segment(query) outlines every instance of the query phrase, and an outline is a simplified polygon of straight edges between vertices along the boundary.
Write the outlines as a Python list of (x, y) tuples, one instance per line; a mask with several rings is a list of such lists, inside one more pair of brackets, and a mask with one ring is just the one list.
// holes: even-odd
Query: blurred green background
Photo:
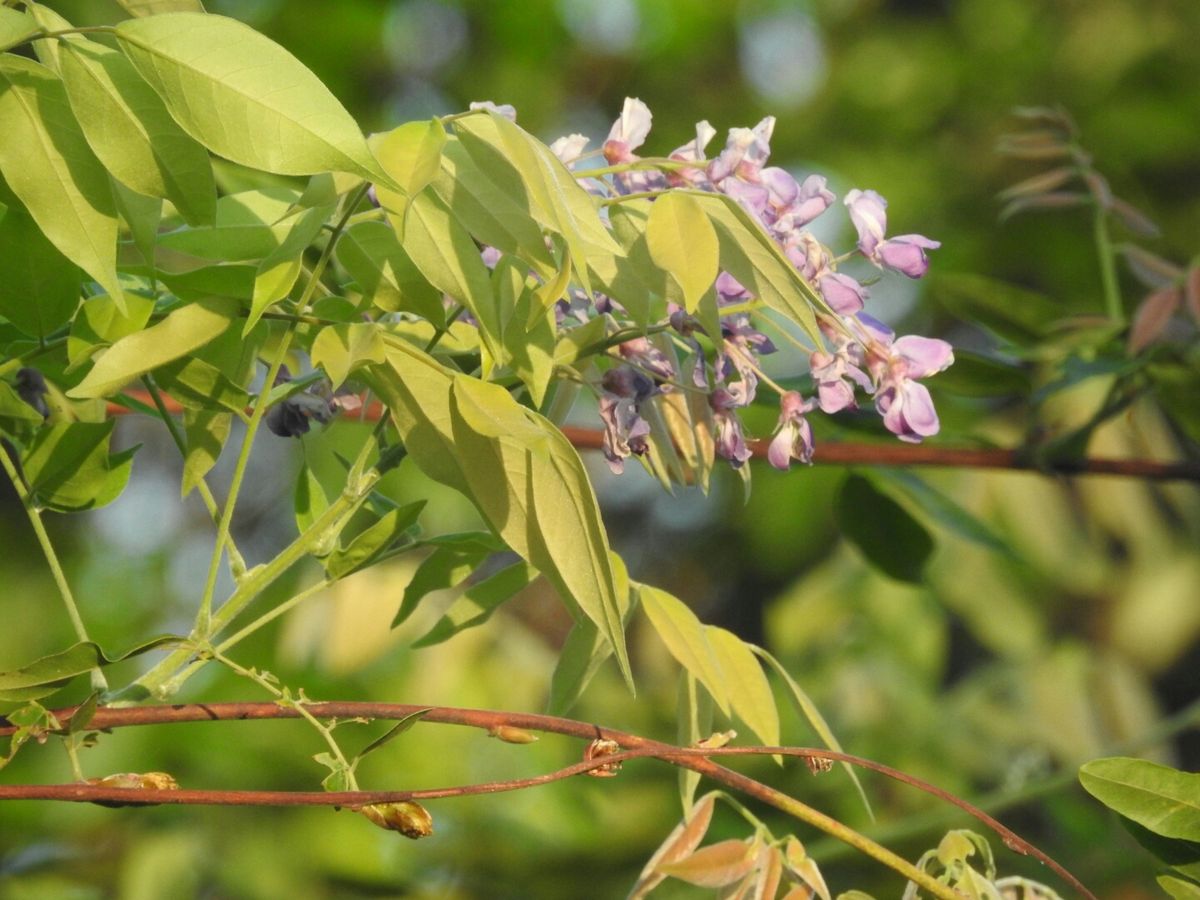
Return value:
[[(721, 3), (708, 0), (339, 0), (210, 0), (208, 9), (241, 18), (284, 44), (323, 79), (369, 131), (464, 108), (473, 99), (514, 104), (520, 124), (546, 140), (578, 130), (600, 145), (625, 96), (640, 96), (656, 114), (646, 153), (664, 153), (690, 139), (697, 119), (723, 130), (777, 115), (772, 163), (829, 176), (834, 190), (872, 187), (890, 199), (891, 229), (941, 239), (928, 282), (877, 285), (872, 310), (899, 327), (986, 349), (988, 336), (957, 320), (939, 295), (938, 274), (975, 273), (1048, 293), (1065, 313), (1099, 311), (1099, 278), (1087, 214), (1067, 211), (998, 222), (997, 191), (1038, 170), (993, 152), (1014, 105), (1062, 104), (1117, 193), (1148, 211), (1164, 232), (1149, 248), (1181, 263), (1196, 255), (1200, 220), (1200, 4), (1189, 0), (831, 0)], [(846, 472), (836, 467), (758, 472), (748, 504), (735, 477), (722, 471), (711, 495), (666, 496), (634, 466), (618, 480), (600, 463), (594, 471), (616, 545), (636, 578), (670, 588), (710, 621), (771, 647), (818, 702), (848, 750), (922, 776), (993, 810), (1107, 897), (1155, 897), (1153, 861), (1072, 780), (1078, 762), (1120, 749), (1200, 769), (1197, 728), (1162, 739), (1154, 724), (1200, 696), (1200, 497), (1195, 486), (953, 470), (922, 474), (1002, 536), (1008, 552), (988, 552), (942, 528), (925, 586), (905, 586), (874, 573), (840, 536), (833, 503)], [(642, 762), (613, 779), (577, 779), (530, 792), (432, 803), (437, 835), (417, 844), (329, 810), (125, 809), (13, 802), (0, 807), (0, 898), (621, 897), (680, 814), (673, 772)], [(429, 651), (406, 648), (423, 623), (386, 631), (412, 563), (362, 574), (239, 648), (240, 661), (265, 666), (310, 696), (539, 710), (566, 623), (553, 598), (533, 589), (484, 627)], [(200, 505), (179, 502), (176, 452), (151, 421), (123, 421), (118, 444), (144, 441), (127, 494), (107, 510), (50, 522), (94, 636), (107, 647), (187, 624), (211, 545)], [(320, 739), (299, 722), (128, 728), (85, 755), (88, 772), (167, 770), (188, 787), (311, 789), (324, 773), (310, 759)], [(571, 761), (579, 747), (549, 738), (531, 747), (508, 746), (463, 729), (420, 726), (363, 765), (365, 787), (437, 786), (533, 774)], [(915, 857), (965, 818), (926, 797), (871, 776), (864, 779), (879, 821), (872, 827), (843, 774), (761, 764), (752, 771)], [(10, 491), (1, 507), (0, 661), (10, 667), (71, 641), (40, 552)], [(301, 452), (333, 482), (335, 450), (355, 425), (292, 442), (269, 439), (256, 454), (236, 533), (252, 563), (290, 535), (290, 486)], [(635, 705), (607, 672), (576, 711), (577, 717), (669, 739), (674, 735), (675, 670), (650, 635), (634, 632), (641, 692)], [(1027, 407), (939, 393), (946, 444), (978, 439), (1013, 446), (1030, 427)], [(1095, 436), (1095, 454), (1170, 457), (1178, 442), (1151, 404), (1139, 403)], [(899, 881), (803, 830), (834, 891), (856, 887), (898, 897)], [(471, 524), (465, 505), (403, 468), (389, 485), (398, 497), (435, 496), (424, 526), (438, 532)], [(28, 748), (2, 775), (9, 783), (69, 780), (61, 748)], [(191, 683), (185, 699), (262, 699), (252, 684), (208, 672)], [(115, 3), (65, 0), (51, 4), (78, 25), (116, 20)], [(1070, 420), (1104, 391), (1094, 378), (1059, 398), (1049, 411)], [(1043, 878), (1041, 869), (994, 844), (1003, 871)], [(807, 724), (784, 715), (788, 742), (815, 744)], [(351, 749), (383, 728), (345, 725)], [(740, 837), (742, 824), (723, 812), (713, 833)], [(751, 430), (767, 434), (775, 416), (765, 409)], [(1129, 310), (1145, 291), (1123, 280)], [(665, 885), (662, 896), (693, 896)]]

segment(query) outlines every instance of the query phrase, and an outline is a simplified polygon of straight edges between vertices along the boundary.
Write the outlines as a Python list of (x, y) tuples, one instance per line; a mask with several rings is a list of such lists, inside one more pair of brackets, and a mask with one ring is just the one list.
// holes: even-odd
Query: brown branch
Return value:
[[(1059, 475), (1103, 475), (1132, 477), (1157, 481), (1183, 480), (1200, 482), (1200, 462), (1186, 461), (1181, 462), (1095, 457), (1074, 461), (1040, 462), (1017, 450), (1005, 449), (957, 448), (928, 445), (827, 442), (817, 445), (813, 463), (824, 465), (856, 465), (1000, 469)], [(561, 429), (573, 445), (580, 449), (600, 449), (603, 437), (602, 430), (567, 426)], [(382, 414), (382, 405), (373, 404), (364, 411), (343, 413), (345, 418), (377, 421)], [(755, 459), (766, 459), (767, 440), (749, 441)], [(116, 403), (108, 403), (109, 415), (128, 415), (131, 410)], [(172, 414), (183, 410), (177, 402), (167, 396), (164, 400)], [(129, 396), (150, 404), (151, 398), (138, 391), (128, 391)]]
[[(802, 758), (835, 760), (875, 771), (951, 803), (994, 831), (1011, 850), (1040, 860), (1085, 897), (1095, 898), (1066, 868), (982, 810), (943, 789), (881, 763), (853, 755), (823, 749), (784, 747), (683, 748), (576, 720), (539, 714), (403, 704), (340, 701), (308, 703), (305, 708), (314, 717), (334, 719), (401, 719), (424, 710), (423, 722), (460, 725), (490, 730), (502, 726), (554, 733), (590, 740), (599, 737), (617, 742), (624, 751), (530, 778), (445, 788), (403, 791), (311, 792), (169, 790), (131, 790), (84, 784), (0, 786), (0, 799), (50, 799), (80, 802), (165, 803), (223, 805), (328, 805), (354, 808), (374, 803), (443, 798), (516, 790), (542, 785), (625, 759), (654, 758), (695, 771), (768, 804), (795, 814), (785, 795), (753, 779), (712, 762), (712, 757), (776, 754)], [(94, 730), (140, 725), (208, 721), (225, 721), (299, 718), (299, 710), (270, 703), (189, 704), (97, 709), (85, 727)], [(53, 711), (54, 717), (66, 728), (76, 707)], [(0, 716), (0, 735), (11, 734), (16, 728)], [(828, 824), (844, 827), (815, 810), (808, 810)], [(805, 821), (824, 827), (806, 816)]]

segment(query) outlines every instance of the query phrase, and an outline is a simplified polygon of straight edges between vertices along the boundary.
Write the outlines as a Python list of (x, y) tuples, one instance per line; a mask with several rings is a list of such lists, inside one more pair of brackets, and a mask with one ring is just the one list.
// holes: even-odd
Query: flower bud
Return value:
[(408, 838), (416, 840), (433, 834), (433, 821), (429, 811), (414, 801), (402, 801), (390, 803), (379, 803), (359, 808), (357, 811), (381, 828), (398, 832)]
[(538, 736), (526, 730), (506, 725), (492, 726), (488, 731), (488, 736), (508, 743), (519, 744), (528, 744), (538, 741)]

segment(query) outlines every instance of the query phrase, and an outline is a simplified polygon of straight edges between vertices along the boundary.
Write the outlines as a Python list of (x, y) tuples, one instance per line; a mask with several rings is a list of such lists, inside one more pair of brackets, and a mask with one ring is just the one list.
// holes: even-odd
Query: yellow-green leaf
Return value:
[(125, 56), (113, 49), (83, 39), (68, 39), (60, 44), (60, 68), (68, 98), (90, 146), (113, 176), (134, 191), (147, 196), (169, 199), (190, 224), (211, 224), (215, 215), (216, 191), (208, 152), (175, 123), (159, 96), (146, 83)]
[(654, 263), (667, 272), (676, 281), (683, 293), (684, 304), (688, 312), (694, 312), (704, 294), (713, 284), (719, 272), (719, 244), (715, 230), (697, 201), (685, 193), (672, 192), (660, 197), (650, 206), (645, 232), (648, 249)]
[(328, 170), (349, 172), (393, 186), (372, 155), (355, 121), (321, 81), (287, 50), (240, 21), (220, 16), (183, 12), (126, 20), (115, 26), (121, 49), (164, 102), (173, 117), (189, 134), (217, 154), (247, 166), (285, 175), (309, 175)]
[(212, 298), (184, 306), (172, 312), (162, 321), (145, 330), (127, 336), (113, 344), (100, 358), (82, 382), (68, 392), (68, 396), (83, 399), (109, 396), (135, 378), (204, 346), (224, 331), (238, 315), (238, 304), (232, 300)]
[(778, 746), (780, 742), (780, 723), (774, 696), (761, 665), (747, 645), (736, 635), (720, 627), (706, 626), (705, 633), (722, 672), (733, 712), (749, 727), (764, 745)]
[(689, 607), (670, 593), (642, 583), (638, 588), (641, 603), (652, 625), (673, 657), (706, 688), (722, 711), (728, 716), (731, 711), (728, 694), (721, 666), (707, 637), (704, 626)]
[(0, 7), (0, 52), (23, 42), (38, 32), (38, 26), (28, 14), (6, 7)]
[(380, 327), (373, 323), (349, 323), (324, 327), (313, 342), (310, 355), (313, 365), (324, 369), (335, 389), (340, 386), (352, 370), (369, 362), (382, 363), (386, 361), (386, 351), (380, 336)]
[(380, 204), (392, 212), (402, 213), (408, 198), (420, 193), (438, 173), (441, 163), (441, 152), (447, 140), (447, 134), (440, 120), (435, 118), (428, 121), (418, 121), (405, 123), (390, 131), (372, 135), (368, 140), (368, 144), (382, 167), (402, 189), (403, 193), (381, 189), (376, 192)]
[(92, 276), (123, 309), (123, 296), (116, 272), (117, 219), (108, 176), (87, 143), (73, 115), (62, 82), (48, 68), (22, 57), (4, 54), (0, 62), (0, 172), (47, 238), (61, 253)]

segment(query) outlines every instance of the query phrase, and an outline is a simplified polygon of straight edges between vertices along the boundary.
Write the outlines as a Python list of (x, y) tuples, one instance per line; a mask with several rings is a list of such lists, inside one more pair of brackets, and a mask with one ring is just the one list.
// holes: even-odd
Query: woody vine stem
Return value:
[[(868, 855), (938, 897), (954, 900), (959, 894), (883, 846), (791, 796), (714, 762), (713, 757), (775, 754), (817, 760), (837, 760), (874, 771), (950, 802), (995, 831), (1010, 850), (1037, 858), (1086, 898), (1096, 898), (1065, 868), (981, 810), (931, 784), (871, 760), (825, 749), (768, 747), (685, 748), (567, 718), (519, 712), (363, 702), (312, 702), (303, 704), (249, 703), (188, 704), (96, 709), (82, 727), (96, 730), (130, 726), (188, 722), (294, 718), (329, 719), (359, 718), (400, 720), (419, 715), (423, 723), (464, 725), (493, 731), (501, 726), (563, 735), (589, 740), (600, 738), (615, 742), (622, 750), (530, 778), (424, 790), (384, 791), (300, 792), (132, 789), (86, 784), (0, 786), (0, 799), (32, 799), (131, 804), (259, 805), (274, 806), (308, 805), (359, 808), (372, 804), (478, 795), (536, 787), (630, 759), (653, 758), (697, 772), (726, 787), (785, 812)], [(68, 728), (79, 707), (53, 711), (54, 718)], [(12, 734), (17, 728), (0, 717), (0, 736)]]

